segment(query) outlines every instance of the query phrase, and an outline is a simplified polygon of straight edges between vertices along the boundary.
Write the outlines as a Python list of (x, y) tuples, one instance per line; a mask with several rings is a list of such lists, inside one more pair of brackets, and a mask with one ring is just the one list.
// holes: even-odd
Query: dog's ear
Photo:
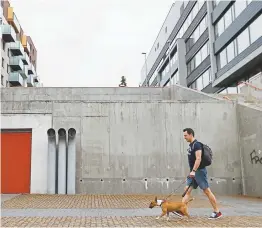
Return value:
[(155, 196), (155, 202), (157, 202), (157, 196)]

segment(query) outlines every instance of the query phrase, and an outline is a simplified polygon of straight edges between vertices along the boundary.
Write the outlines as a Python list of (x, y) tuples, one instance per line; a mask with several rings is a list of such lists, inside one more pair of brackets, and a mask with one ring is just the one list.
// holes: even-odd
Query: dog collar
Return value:
[(162, 202), (163, 204), (162, 200), (157, 200), (157, 205), (160, 206), (161, 206)]
[(160, 206), (166, 201), (164, 200), (157, 200), (157, 205)]

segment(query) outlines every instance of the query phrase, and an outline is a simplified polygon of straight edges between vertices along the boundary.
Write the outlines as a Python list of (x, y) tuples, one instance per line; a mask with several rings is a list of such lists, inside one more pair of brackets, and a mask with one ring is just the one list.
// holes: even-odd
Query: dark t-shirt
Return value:
[[(196, 140), (193, 141), (193, 142), (189, 144), (188, 153), (188, 159), (190, 170), (192, 170), (194, 166), (196, 158), (195, 152), (199, 150), (203, 151), (202, 150), (202, 146), (201, 143), (200, 143)], [(203, 162), (201, 162), (199, 167), (198, 169), (204, 168), (201, 164)]]

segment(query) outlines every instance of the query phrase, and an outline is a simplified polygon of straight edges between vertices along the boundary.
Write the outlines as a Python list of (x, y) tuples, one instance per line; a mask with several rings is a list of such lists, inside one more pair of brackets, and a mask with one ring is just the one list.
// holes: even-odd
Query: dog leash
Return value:
[(185, 184), (187, 180), (186, 180), (182, 182), (172, 193), (165, 198), (165, 200), (175, 193), (181, 186)]
[[(165, 198), (165, 200), (175, 193), (182, 185), (186, 183), (187, 179), (181, 183), (172, 193)], [(193, 180), (183, 194), (182, 196), (183, 198), (191, 186), (193, 182)]]

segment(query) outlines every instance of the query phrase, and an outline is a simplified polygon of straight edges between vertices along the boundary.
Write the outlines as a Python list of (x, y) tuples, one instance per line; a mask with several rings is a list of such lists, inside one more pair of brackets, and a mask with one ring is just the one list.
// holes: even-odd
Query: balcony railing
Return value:
[(28, 67), (28, 74), (30, 75), (31, 74), (36, 75), (36, 73), (34, 65), (31, 63), (30, 63)]
[(27, 86), (29, 87), (33, 87), (34, 85), (34, 80), (33, 75), (28, 75), (27, 82)]
[(21, 61), (21, 57), (18, 56), (14, 56), (9, 59), (9, 64), (12, 69), (16, 71), (24, 70), (23, 69), (23, 65), (24, 67), (22, 60)]
[(9, 73), (9, 83), (13, 86), (23, 86), (24, 79), (23, 78), (19, 72), (13, 72)]
[(15, 41), (17, 42), (11, 43), (9, 44), (9, 48), (13, 55), (16, 56), (23, 56), (24, 54), (24, 49), (20, 41)]
[(22, 58), (22, 60), (25, 65), (29, 65), (30, 62), (28, 54), (25, 52), (24, 53), (24, 54)]
[(3, 25), (1, 25), (2, 33), (2, 37), (5, 42), (14, 42), (16, 39), (16, 33), (14, 29), (11, 25), (7, 24)]
[(24, 65), (22, 70), (18, 71), (24, 79), (28, 78), (28, 66)]

